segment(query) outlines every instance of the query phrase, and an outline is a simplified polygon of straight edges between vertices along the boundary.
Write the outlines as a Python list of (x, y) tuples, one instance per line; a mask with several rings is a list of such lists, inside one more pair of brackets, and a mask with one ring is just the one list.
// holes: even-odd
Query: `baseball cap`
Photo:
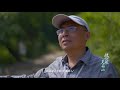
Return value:
[(80, 17), (73, 15), (67, 16), (69, 15), (62, 14), (58, 14), (56, 15), (52, 18), (52, 22), (53, 26), (59, 29), (60, 29), (60, 25), (66, 21), (71, 20), (78, 24), (83, 26), (86, 27), (87, 30), (90, 31), (88, 25), (85, 20)]

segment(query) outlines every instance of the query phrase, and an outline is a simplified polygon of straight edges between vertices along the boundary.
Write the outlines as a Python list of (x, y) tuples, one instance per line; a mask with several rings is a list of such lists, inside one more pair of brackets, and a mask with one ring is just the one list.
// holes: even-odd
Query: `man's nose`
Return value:
[(62, 34), (64, 36), (62, 37), (68, 36), (69, 33), (68, 30), (64, 30)]

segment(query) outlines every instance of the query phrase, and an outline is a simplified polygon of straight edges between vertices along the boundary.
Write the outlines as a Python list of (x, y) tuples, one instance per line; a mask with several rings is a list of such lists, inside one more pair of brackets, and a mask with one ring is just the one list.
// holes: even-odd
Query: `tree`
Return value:
[(82, 16), (87, 21), (90, 27), (91, 34), (91, 38), (88, 42), (88, 46), (91, 48), (94, 53), (102, 57), (103, 57), (105, 53), (108, 53), (110, 57), (110, 61), (115, 65), (119, 73), (120, 73), (120, 61), (119, 57), (120, 51), (120, 39), (119, 41), (120, 31), (119, 29), (120, 25), (120, 20), (117, 18), (120, 18), (120, 13), (118, 12), (84, 12), (78, 15)]

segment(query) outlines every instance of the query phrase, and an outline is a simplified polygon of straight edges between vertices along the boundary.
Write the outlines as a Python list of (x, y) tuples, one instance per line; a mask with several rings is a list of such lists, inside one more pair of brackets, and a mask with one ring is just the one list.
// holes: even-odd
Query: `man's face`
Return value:
[(63, 30), (59, 31), (58, 38), (59, 43), (60, 47), (64, 50), (69, 50), (74, 49), (79, 50), (79, 48), (84, 47), (86, 46), (86, 42), (88, 39), (90, 35), (90, 33), (86, 31), (86, 28), (75, 23), (76, 22), (70, 21), (69, 21), (65, 22), (65, 23), (61, 25), (61, 29)]

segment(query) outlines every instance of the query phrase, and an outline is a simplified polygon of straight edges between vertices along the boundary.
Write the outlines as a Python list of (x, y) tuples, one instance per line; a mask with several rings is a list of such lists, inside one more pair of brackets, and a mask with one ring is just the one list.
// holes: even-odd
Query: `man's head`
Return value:
[(60, 30), (57, 30), (58, 40), (60, 45), (62, 49), (66, 50), (70, 50), (72, 49), (76, 50), (78, 49), (79, 51), (79, 48), (84, 47), (86, 46), (86, 42), (89, 38), (90, 36), (90, 32), (88, 31), (90, 31), (88, 26), (86, 22), (86, 21), (79, 17), (74, 15), (68, 16), (63, 14), (59, 14), (55, 16), (54, 16), (52, 20), (52, 24), (57, 28)]

